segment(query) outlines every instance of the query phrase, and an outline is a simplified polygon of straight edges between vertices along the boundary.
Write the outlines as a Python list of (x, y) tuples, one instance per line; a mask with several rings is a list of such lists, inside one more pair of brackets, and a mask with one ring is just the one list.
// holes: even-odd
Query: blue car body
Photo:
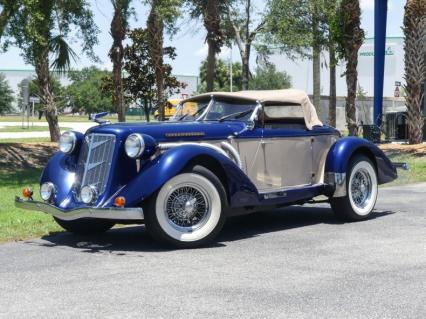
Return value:
[[(244, 208), (249, 209), (272, 205), (288, 205), (305, 202), (319, 195), (333, 196), (335, 186), (333, 180), (318, 184), (289, 188), (272, 196), (261, 194), (253, 182), (241, 168), (231, 159), (212, 149), (193, 144), (200, 141), (206, 142), (213, 140), (226, 140), (230, 138), (234, 140), (277, 138), (294, 138), (304, 136), (314, 137), (324, 135), (336, 136), (337, 140), (328, 151), (324, 175), (345, 173), (354, 154), (362, 154), (370, 158), (376, 167), (380, 184), (389, 182), (397, 178), (396, 170), (383, 152), (375, 145), (365, 139), (350, 137), (338, 138), (339, 133), (333, 128), (326, 126), (316, 126), (311, 130), (289, 129), (266, 130), (261, 127), (250, 129), (245, 121), (197, 122), (169, 122), (148, 124), (132, 123), (107, 124), (97, 126), (88, 130), (85, 135), (76, 132), (78, 142), (77, 151), (69, 155), (59, 152), (50, 159), (42, 174), (40, 183), (51, 182), (57, 186), (57, 194), (51, 204), (64, 210), (70, 210), (87, 206), (78, 200), (76, 178), (78, 167), (79, 149), (84, 142), (85, 136), (92, 134), (105, 134), (115, 136), (115, 145), (112, 157), (111, 168), (105, 191), (97, 199), (93, 207), (113, 207), (115, 197), (120, 196), (126, 197), (126, 207), (137, 207), (143, 205), (144, 201), (158, 191), (163, 184), (181, 172), (191, 163), (208, 163), (223, 182), (227, 193), (228, 204), (230, 208)], [(147, 146), (155, 149), (160, 143), (182, 143), (181, 146), (168, 149), (149, 158), (141, 159), (139, 163), (125, 155), (124, 145), (126, 138), (133, 133), (137, 133), (152, 137), (152, 144)]]

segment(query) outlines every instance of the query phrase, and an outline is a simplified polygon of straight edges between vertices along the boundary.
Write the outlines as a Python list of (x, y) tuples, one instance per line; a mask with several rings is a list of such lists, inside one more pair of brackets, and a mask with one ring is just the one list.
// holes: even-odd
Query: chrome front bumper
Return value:
[(142, 208), (114, 208), (116, 207), (108, 208), (94, 208), (88, 207), (69, 210), (64, 210), (49, 204), (43, 202), (39, 202), (31, 200), (27, 200), (17, 197), (15, 199), (15, 206), (22, 209), (36, 211), (40, 211), (53, 216), (59, 219), (67, 221), (85, 218), (110, 219), (113, 220), (132, 220), (139, 221), (144, 219), (144, 216)]

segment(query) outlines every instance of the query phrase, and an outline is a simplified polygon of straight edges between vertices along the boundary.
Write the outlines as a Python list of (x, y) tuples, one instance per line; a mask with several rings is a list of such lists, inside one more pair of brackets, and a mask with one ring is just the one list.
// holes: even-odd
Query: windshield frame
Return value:
[[(225, 121), (234, 121), (249, 122), (253, 122), (257, 120), (257, 115), (262, 106), (261, 102), (257, 100), (257, 101), (242, 99), (237, 99), (243, 102), (247, 102), (247, 105), (252, 104), (253, 106), (252, 112), (248, 118), (248, 119), (244, 120), (237, 118), (233, 119), (233, 118), (226, 119)], [(209, 113), (213, 106), (216, 101), (220, 101), (222, 99), (216, 99), (214, 95), (211, 95), (209, 100), (205, 108), (201, 114), (197, 116), (198, 117), (190, 121), (196, 122), (209, 121), (216, 122), (220, 122), (219, 119), (212, 119), (206, 120), (205, 117)], [(183, 105), (188, 102), (198, 102), (193, 98), (187, 100), (181, 101), (177, 106), (177, 111), (179, 108), (183, 108)], [(173, 121), (185, 121), (186, 116), (192, 116), (188, 114), (178, 118), (174, 116)]]
[[(252, 104), (253, 106), (253, 110), (252, 108), (251, 113), (248, 119), (244, 120), (236, 118), (235, 119), (231, 118), (224, 120), (227, 121), (233, 121), (250, 122), (255, 120), (256, 115), (258, 112), (259, 108), (261, 108), (261, 104), (258, 100)], [(209, 103), (207, 107), (203, 112), (195, 121), (207, 121), (220, 122), (220, 119), (208, 120), (205, 119), (206, 116), (210, 111), (216, 101), (215, 97), (212, 95)], [(245, 99), (241, 99), (242, 102)], [(252, 101), (246, 101), (249, 102), (254, 102)], [(248, 103), (247, 105), (251, 104), (252, 103)]]

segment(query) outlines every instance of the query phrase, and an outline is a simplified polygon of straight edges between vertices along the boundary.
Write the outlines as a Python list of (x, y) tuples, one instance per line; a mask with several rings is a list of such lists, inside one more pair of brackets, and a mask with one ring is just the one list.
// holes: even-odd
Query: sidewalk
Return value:
[[(5, 139), (26, 138), (37, 138), (50, 137), (49, 131), (41, 132), (28, 132), (22, 131), (24, 132), (0, 132), (0, 139)], [(83, 133), (85, 133), (88, 128), (98, 125), (93, 122), (62, 122), (62, 126), (71, 128), (76, 131)], [(0, 128), (11, 126), (21, 126), (22, 122), (0, 122)], [(34, 123), (34, 126), (39, 126), (48, 127), (48, 125), (45, 121), (41, 123)], [(32, 125), (30, 122), (30, 129)]]

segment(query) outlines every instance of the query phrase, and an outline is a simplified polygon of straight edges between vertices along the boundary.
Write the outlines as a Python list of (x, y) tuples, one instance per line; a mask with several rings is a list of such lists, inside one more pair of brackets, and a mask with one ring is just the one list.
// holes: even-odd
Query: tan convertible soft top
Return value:
[(317, 113), (307, 94), (303, 90), (289, 89), (285, 89), (281, 90), (265, 90), (249, 91), (227, 92), (216, 92), (206, 93), (189, 98), (181, 102), (199, 101), (197, 100), (205, 99), (212, 96), (218, 98), (239, 99), (248, 100), (254, 102), (259, 102), (263, 104), (272, 104), (277, 103), (278, 105), (288, 103), (301, 105), (305, 119), (306, 125), (309, 130), (311, 130), (313, 126), (323, 126), (322, 122), (318, 119)]

